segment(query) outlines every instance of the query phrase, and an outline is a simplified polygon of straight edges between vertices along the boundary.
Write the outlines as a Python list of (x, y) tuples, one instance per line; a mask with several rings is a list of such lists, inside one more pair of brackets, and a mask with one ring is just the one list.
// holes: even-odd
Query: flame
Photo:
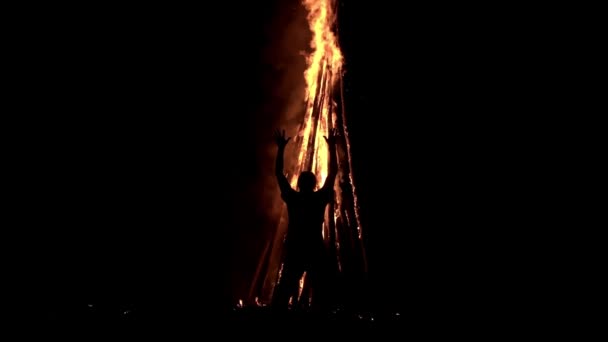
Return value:
[[(336, 21), (335, 0), (301, 0), (308, 13), (307, 18), (312, 37), (310, 44), (311, 52), (307, 58), (307, 68), (304, 73), (306, 84), (305, 99), (306, 105), (304, 125), (301, 134), (302, 141), (298, 155), (298, 160), (297, 164), (300, 172), (293, 173), (290, 184), (295, 187), (297, 183), (297, 176), (305, 167), (305, 158), (312, 138), (314, 152), (313, 152), (311, 169), (317, 177), (317, 187), (323, 186), (328, 174), (329, 152), (325, 141), (323, 137), (328, 135), (331, 126), (335, 126), (337, 115), (334, 109), (335, 105), (331, 95), (339, 80), (343, 63), (343, 56), (339, 46), (337, 37), (332, 30)], [(299, 280), (298, 299), (301, 295), (304, 287), (304, 281), (306, 274)], [(322, 238), (326, 239), (324, 226)], [(315, 114), (319, 116), (318, 120), (314, 120)], [(313, 127), (314, 121), (318, 123), (316, 127)]]
[(308, 21), (312, 34), (311, 47), (313, 51), (308, 57), (308, 67), (305, 73), (305, 77), (307, 85), (306, 99), (312, 100), (316, 93), (318, 86), (317, 80), (324, 64), (329, 61), (328, 67), (335, 72), (340, 69), (343, 61), (343, 57), (332, 29), (336, 19), (334, 11), (334, 0), (303, 0), (303, 4), (308, 11)]
[[(337, 36), (332, 32), (336, 20), (335, 5), (335, 0), (303, 0), (302, 2), (308, 13), (307, 20), (312, 36), (310, 44), (311, 52), (307, 58), (307, 68), (304, 73), (306, 84), (305, 98), (306, 104), (304, 127), (301, 132), (302, 143), (298, 155), (299, 171), (303, 171), (306, 153), (311, 142), (314, 147), (311, 170), (317, 175), (318, 186), (323, 185), (328, 173), (328, 150), (323, 137), (328, 135), (330, 127), (335, 125), (337, 115), (335, 111), (331, 92), (336, 86), (341, 75), (343, 56), (339, 46)], [(313, 119), (315, 107), (320, 111), (318, 127), (313, 127)], [(292, 175), (291, 183), (295, 188), (297, 181), (297, 172)]]
[[(330, 129), (337, 129), (343, 137), (342, 142), (337, 148), (340, 185), (334, 184), (335, 193), (334, 214), (329, 210), (321, 231), (325, 243), (333, 239), (336, 254), (347, 248), (348, 244), (340, 244), (341, 234), (350, 234), (355, 225), (365, 269), (367, 269), (359, 220), (358, 207), (352, 175), (350, 147), (344, 110), (344, 99), (342, 79), (343, 69), (343, 55), (339, 47), (336, 27), (337, 13), (337, 0), (301, 0), (302, 5), (308, 11), (307, 20), (311, 35), (310, 50), (306, 57), (307, 66), (304, 75), (306, 86), (303, 100), (305, 105), (297, 135), (293, 140), (294, 149), (287, 162), (287, 177), (292, 187), (296, 188), (298, 175), (303, 171), (311, 171), (317, 176), (317, 187), (323, 186), (327, 178), (329, 165), (329, 149), (323, 137), (328, 135)], [(287, 228), (286, 209), (284, 205), (272, 244), (264, 252), (250, 290), (250, 295), (257, 291), (259, 275), (265, 262), (269, 263), (263, 282), (264, 296), (273, 296), (275, 286), (281, 282), (284, 264), (280, 261)], [(300, 280), (298, 292), (289, 299), (290, 306), (299, 300), (307, 285), (305, 273)], [(351, 187), (344, 202), (342, 195), (341, 185), (348, 181)], [(308, 303), (314, 294), (314, 288), (308, 288)], [(342, 272), (342, 259), (337, 255), (338, 269)], [(339, 229), (338, 222), (342, 225), (347, 225), (346, 229)]]
[(299, 300), (301, 298), (305, 283), (306, 277), (307, 272), (305, 271), (304, 271), (299, 281), (298, 299)]

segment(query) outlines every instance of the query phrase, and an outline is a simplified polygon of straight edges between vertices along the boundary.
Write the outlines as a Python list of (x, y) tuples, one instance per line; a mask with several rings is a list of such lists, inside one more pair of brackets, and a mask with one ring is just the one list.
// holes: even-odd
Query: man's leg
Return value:
[(273, 308), (279, 310), (288, 310), (289, 300), (291, 296), (296, 296), (299, 285), (299, 281), (303, 273), (303, 268), (299, 263), (294, 260), (285, 260), (281, 276), (273, 294), (272, 303)]
[(310, 271), (309, 271), (311, 279), (312, 293), (312, 310), (322, 312), (328, 310), (332, 300), (331, 296), (332, 296), (333, 281), (331, 269), (332, 261), (325, 252), (325, 250), (320, 250), (314, 257), (311, 263)]

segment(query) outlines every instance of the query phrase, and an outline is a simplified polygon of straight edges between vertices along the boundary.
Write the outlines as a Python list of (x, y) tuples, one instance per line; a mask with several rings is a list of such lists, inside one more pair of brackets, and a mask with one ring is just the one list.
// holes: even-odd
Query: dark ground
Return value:
[[(258, 5), (240, 4), (221, 9), (141, 8), (84, 9), (73, 15), (56, 8), (26, 11), (31, 25), (22, 24), (23, 49), (18, 50), (24, 73), (19, 88), (24, 90), (15, 130), (24, 180), (18, 203), (23, 204), (22, 225), (30, 276), (27, 310), (53, 322), (117, 322), (135, 314), (140, 322), (195, 322), (203, 315), (233, 317), (229, 267), (237, 232), (225, 218), (239, 216), (239, 190), (254, 178), (256, 119), (250, 115), (260, 106), (263, 90), (260, 85), (265, 66), (260, 62), (259, 48), (268, 38), (263, 24), (274, 12)], [(537, 105), (546, 95), (537, 88), (548, 64), (536, 58), (536, 38), (505, 29), (499, 14), (478, 18), (463, 9), (375, 6), (351, 3), (343, 7), (341, 29), (346, 60), (347, 110), (350, 116), (354, 163), (367, 235), (370, 270), (368, 305), (379, 318), (400, 311), (418, 322), (439, 322), (451, 317), (491, 320), (489, 313), (507, 316), (509, 309), (526, 307), (525, 315), (533, 316), (550, 289), (537, 281), (549, 268), (549, 256), (537, 253), (538, 241), (545, 237), (537, 219), (545, 174), (536, 170), (550, 141), (535, 142), (534, 133), (544, 121)]]

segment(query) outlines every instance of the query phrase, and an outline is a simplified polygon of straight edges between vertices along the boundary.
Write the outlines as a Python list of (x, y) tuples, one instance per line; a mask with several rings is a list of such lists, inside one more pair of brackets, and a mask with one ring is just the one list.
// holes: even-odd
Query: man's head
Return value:
[(307, 171), (303, 171), (300, 175), (297, 182), (298, 188), (301, 192), (311, 192), (315, 189), (317, 181), (316, 177), (313, 172)]

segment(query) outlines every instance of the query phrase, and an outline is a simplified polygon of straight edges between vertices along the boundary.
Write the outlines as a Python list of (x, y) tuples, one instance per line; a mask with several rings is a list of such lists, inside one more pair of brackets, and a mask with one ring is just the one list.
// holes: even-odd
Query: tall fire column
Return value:
[[(335, 193), (334, 202), (327, 206), (323, 228), (323, 236), (328, 248), (332, 253), (332, 262), (339, 279), (350, 281), (357, 279), (367, 271), (367, 267), (356, 195), (351, 168), (351, 159), (350, 148), (343, 97), (342, 67), (343, 57), (338, 44), (336, 25), (336, 0), (303, 0), (303, 4), (308, 11), (308, 23), (312, 33), (311, 48), (312, 52), (307, 57), (307, 69), (304, 74), (306, 81), (305, 108), (297, 133), (285, 154), (285, 169), (291, 185), (295, 188), (300, 172), (308, 170), (313, 171), (317, 177), (319, 186), (323, 185), (328, 173), (328, 148), (323, 136), (327, 136), (331, 129), (337, 129), (340, 136), (337, 143), (338, 166), (339, 172), (334, 187)], [(270, 301), (275, 287), (281, 277), (283, 246), (288, 220), (286, 209), (283, 205), (282, 213), (277, 225), (274, 237), (269, 240), (264, 251), (250, 289), (249, 300), (264, 303)], [(294, 302), (306, 305), (312, 299), (305, 275), (301, 278), (298, 298), (293, 298)]]

